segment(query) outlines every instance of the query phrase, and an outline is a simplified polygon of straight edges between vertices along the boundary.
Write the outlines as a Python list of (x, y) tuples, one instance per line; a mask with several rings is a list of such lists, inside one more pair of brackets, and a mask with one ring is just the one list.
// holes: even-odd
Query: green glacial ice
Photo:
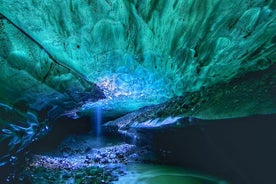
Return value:
[(177, 127), (184, 118), (210, 120), (245, 117), (255, 115), (270, 115), (276, 113), (276, 9), (276, 1), (270, 0), (118, 0), (0, 0), (0, 160), (0, 167), (17, 162), (17, 155), (25, 152), (29, 145), (49, 133), (56, 122), (65, 117), (73, 121), (93, 117), (96, 110), (100, 109), (101, 120), (100, 124), (105, 124), (103, 130), (109, 132), (116, 131), (133, 137), (137, 129), (150, 128), (157, 129), (171, 125)]

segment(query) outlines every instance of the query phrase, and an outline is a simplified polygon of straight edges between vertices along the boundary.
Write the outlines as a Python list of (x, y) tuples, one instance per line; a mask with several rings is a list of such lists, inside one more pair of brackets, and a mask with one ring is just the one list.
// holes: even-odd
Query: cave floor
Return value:
[(32, 154), (27, 160), (27, 166), (24, 170), (19, 178), (24, 183), (99, 183), (109, 183), (118, 180), (119, 176), (125, 175), (126, 168), (125, 167), (128, 163), (149, 162), (154, 160), (152, 153), (146, 148), (139, 148), (134, 145), (125, 143), (124, 141), (115, 138), (107, 137), (96, 137), (91, 134), (87, 134), (83, 135), (72, 135), (62, 141), (60, 145), (58, 145), (56, 149), (49, 151), (44, 151)]
[(19, 175), (18, 180), (19, 183), (37, 183), (46, 184), (51, 183), (78, 184), (93, 183), (97, 184), (112, 183), (116, 183), (120, 184), (127, 183), (143, 183), (147, 184), (154, 183), (165, 183), (172, 182), (178, 184), (186, 183), (187, 184), (203, 183), (208, 184), (219, 183), (217, 178), (185, 170), (183, 168), (159, 164), (163, 161), (158, 160), (148, 146), (140, 147), (130, 144), (118, 139), (107, 137), (95, 137), (89, 134), (87, 135), (78, 135), (70, 136), (64, 140), (62, 142), (55, 150), (45, 152), (45, 151), (32, 154), (27, 159), (27, 164), (23, 172)]

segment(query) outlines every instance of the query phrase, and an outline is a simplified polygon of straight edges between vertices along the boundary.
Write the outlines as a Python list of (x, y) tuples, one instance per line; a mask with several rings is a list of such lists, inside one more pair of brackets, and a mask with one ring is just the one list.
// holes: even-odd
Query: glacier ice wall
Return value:
[[(44, 122), (53, 121), (63, 114), (77, 119), (80, 115), (91, 115), (90, 111), (100, 106), (103, 111), (103, 116), (115, 117), (140, 108), (144, 108), (124, 117), (130, 123), (145, 122), (159, 117), (166, 118), (170, 116), (191, 116), (209, 119), (225, 118), (255, 114), (276, 113), (276, 76), (275, 72), (276, 50), (275, 44), (276, 38), (276, 3), (272, 0), (210, 0), (206, 1), (184, 0), (128, 0), (82, 0), (50, 0), (44, 1), (28, 0), (0, 0), (0, 125), (3, 133), (16, 135), (16, 131), (25, 129), (17, 128), (22, 120), (28, 124), (28, 116), (32, 113), (38, 126)], [(13, 120), (8, 117), (7, 108), (12, 112)], [(9, 131), (5, 126), (14, 127)], [(29, 137), (20, 139), (29, 140)]]
[[(155, 0), (131, 1), (117, 0), (95, 1), (86, 1), (68, 0), (64, 1), (52, 0), (39, 2), (35, 1), (14, 1), (2, 0), (0, 6), (0, 13), (36, 42), (43, 48), (31, 55), (42, 60), (46, 57), (44, 52), (48, 52), (55, 61), (70, 70), (66, 77), (63, 73), (64, 80), (70, 81), (72, 73), (98, 85), (109, 99), (104, 101), (107, 110), (113, 110), (123, 108), (122, 113), (148, 105), (158, 104), (176, 96), (182, 96), (187, 92), (199, 91), (203, 87), (208, 87), (221, 82), (226, 82), (233, 78), (250, 71), (264, 70), (275, 62), (275, 2), (258, 0), (228, 1), (211, 0), (207, 1), (194, 1), (190, 0), (176, 1)], [(9, 31), (9, 36), (1, 34), (4, 38), (9, 37), (8, 41), (2, 42), (5, 54), (1, 54), (2, 61), (18, 68), (25, 66), (27, 71), (32, 66), (36, 66), (33, 58), (29, 58), (24, 51), (31, 43), (22, 42), (22, 38), (11, 32), (5, 26), (1, 26)], [(36, 72), (40, 74), (49, 70), (51, 62), (42, 61), (40, 65), (44, 68)], [(94, 104), (87, 104), (83, 107), (83, 111), (94, 107)], [(53, 73), (48, 76), (59, 80), (58, 73)], [(53, 80), (50, 85), (57, 86)], [(36, 80), (39, 76), (33, 76)]]

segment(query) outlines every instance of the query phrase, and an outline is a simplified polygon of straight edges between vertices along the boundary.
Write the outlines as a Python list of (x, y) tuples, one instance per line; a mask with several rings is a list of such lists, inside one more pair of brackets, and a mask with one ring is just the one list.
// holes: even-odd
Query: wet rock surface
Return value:
[(30, 166), (38, 167), (42, 166), (46, 168), (53, 169), (77, 169), (83, 167), (88, 167), (97, 165), (98, 166), (109, 164), (122, 163), (126, 163), (132, 161), (137, 158), (133, 157), (133, 155), (136, 154), (136, 148), (134, 145), (124, 144), (114, 146), (96, 149), (92, 149), (89, 153), (77, 152), (72, 154), (68, 154), (64, 152), (62, 154), (65, 156), (42, 155), (33, 155), (31, 163), (30, 161)]
[(108, 183), (117, 179), (116, 174), (118, 174), (111, 169), (107, 169), (98, 167), (91, 167), (79, 169), (71, 171), (72, 170), (56, 169), (50, 169), (43, 167), (29, 167), (23, 172), (21, 177), (18, 179), (23, 183), (41, 183), (45, 184), (52, 183), (52, 184), (57, 183), (78, 183), (76, 184), (85, 183)]
[(22, 173), (20, 173), (17, 182), (22, 183), (74, 183), (82, 184), (89, 183), (111, 183), (118, 180), (118, 178), (126, 173), (126, 165), (129, 163), (133, 163), (150, 162), (154, 161), (154, 157), (147, 147), (139, 148), (134, 145), (125, 143), (120, 141), (110, 140), (103, 138), (97, 138), (86, 135), (80, 136), (72, 136), (63, 141), (54, 152), (48, 152), (32, 154), (27, 161), (27, 165)]

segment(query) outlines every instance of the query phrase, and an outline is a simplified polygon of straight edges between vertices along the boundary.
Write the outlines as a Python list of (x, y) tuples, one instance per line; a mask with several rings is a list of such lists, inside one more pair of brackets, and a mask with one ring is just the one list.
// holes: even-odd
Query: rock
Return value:
[(115, 154), (111, 154), (108, 156), (112, 159), (116, 158), (116, 155)]
[(91, 158), (91, 155), (87, 154), (89, 155), (86, 155), (86, 159), (89, 160), (91, 160), (92, 156)]
[(107, 153), (105, 152), (104, 152), (99, 155), (102, 157), (107, 157)]
[(66, 173), (61, 177), (66, 178), (70, 178), (72, 176), (68, 173)]
[(93, 176), (99, 173), (98, 169), (96, 168), (92, 168), (89, 170), (89, 174)]
[(134, 153), (130, 155), (129, 158), (129, 159), (137, 161), (138, 159), (138, 155), (135, 153)]
[(83, 177), (83, 173), (81, 172), (77, 172), (75, 176), (77, 178), (82, 178)]
[(102, 157), (100, 155), (96, 154), (94, 157), (94, 162), (98, 163), (99, 162), (100, 162)]
[(105, 164), (109, 163), (109, 160), (105, 158), (102, 158), (100, 162), (100, 163)]
[(87, 147), (85, 150), (85, 154), (86, 153), (91, 151), (91, 147)]
[(63, 156), (65, 158), (69, 157), (69, 154), (68, 153), (64, 153)]

